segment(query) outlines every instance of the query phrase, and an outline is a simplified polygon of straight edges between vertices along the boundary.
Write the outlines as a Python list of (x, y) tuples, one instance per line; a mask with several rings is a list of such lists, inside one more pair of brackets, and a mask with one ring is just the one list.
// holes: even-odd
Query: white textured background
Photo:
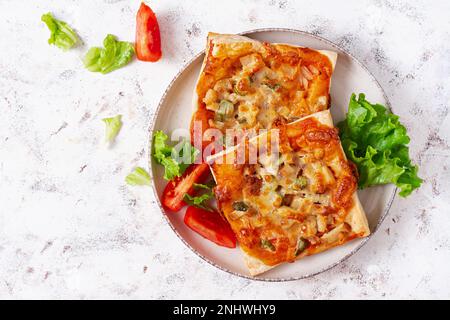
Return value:
[[(149, 1), (159, 19), (163, 44), (163, 59), (156, 64), (133, 62), (129, 66), (107, 75), (92, 74), (84, 69), (80, 59), (88, 47), (100, 44), (106, 33), (113, 33), (123, 40), (134, 41), (135, 15), (140, 2), (122, 0), (46, 1), (0, 0), (0, 298), (281, 298), (450, 298), (450, 109), (450, 1), (289, 1), (283, 0), (249, 1)], [(384, 87), (392, 103), (392, 107), (406, 125), (412, 138), (411, 153), (425, 181), (421, 189), (406, 200), (397, 198), (388, 217), (379, 231), (361, 251), (336, 268), (310, 279), (285, 283), (263, 283), (238, 278), (213, 268), (188, 250), (166, 224), (156, 205), (150, 188), (126, 186), (123, 179), (135, 165), (147, 166), (147, 130), (157, 104), (167, 85), (183, 64), (204, 47), (207, 31), (235, 33), (260, 27), (288, 27), (312, 32), (339, 44), (365, 63)], [(39, 17), (49, 10), (76, 29), (85, 43), (82, 47), (65, 53), (47, 44), (49, 32)], [(124, 126), (113, 149), (107, 150), (102, 145), (104, 126), (100, 118), (123, 113)]]

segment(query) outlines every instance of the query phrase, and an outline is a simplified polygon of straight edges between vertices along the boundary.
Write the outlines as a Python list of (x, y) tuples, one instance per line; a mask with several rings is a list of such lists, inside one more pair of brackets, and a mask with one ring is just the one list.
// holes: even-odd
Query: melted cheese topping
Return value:
[[(196, 88), (198, 108), (192, 120), (202, 121), (203, 130), (212, 127), (224, 131), (230, 129), (271, 128), (274, 121), (280, 117), (290, 122), (310, 114), (327, 109), (330, 103), (329, 94), (330, 81), (333, 68), (328, 57), (315, 50), (290, 46), (289, 45), (239, 41), (224, 43), (208, 37), (209, 51), (206, 55), (203, 69)], [(225, 116), (219, 106), (220, 102), (225, 100), (232, 104), (233, 110)]]
[[(356, 190), (357, 182), (350, 165), (343, 154), (336, 129), (322, 124), (314, 118), (308, 118), (276, 128), (280, 130), (281, 152), (280, 158), (259, 154), (257, 164), (223, 164), (213, 163), (212, 167), (217, 184), (215, 191), (219, 207), (236, 234), (242, 249), (250, 255), (257, 258), (267, 265), (274, 265), (308, 255), (342, 243), (358, 236), (345, 221), (347, 214), (354, 204), (352, 196)], [(233, 150), (226, 154), (238, 153)], [(256, 143), (251, 140), (248, 144)]]

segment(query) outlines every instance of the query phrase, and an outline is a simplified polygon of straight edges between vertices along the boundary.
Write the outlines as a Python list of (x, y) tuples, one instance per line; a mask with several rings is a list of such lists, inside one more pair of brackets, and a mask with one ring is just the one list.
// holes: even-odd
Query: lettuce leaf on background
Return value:
[(62, 21), (55, 19), (50, 12), (41, 16), (41, 20), (45, 23), (51, 32), (50, 37), (48, 40), (48, 43), (56, 46), (65, 51), (71, 48), (76, 45), (79, 40), (78, 36), (72, 28), (66, 23)]
[(398, 116), (393, 114), (380, 104), (372, 104), (366, 100), (364, 94), (360, 94), (356, 101), (356, 95), (352, 94), (349, 104), (346, 119), (338, 124), (342, 146), (348, 158), (357, 165), (359, 176), (359, 188), (364, 188), (375, 185), (393, 183), (400, 188), (400, 196), (405, 197), (421, 185), (422, 179), (417, 176), (418, 167), (412, 164), (409, 155), (409, 149), (407, 145), (410, 141), (406, 129), (400, 122)]
[(105, 74), (115, 70), (129, 63), (134, 54), (134, 47), (133, 43), (122, 41), (118, 41), (114, 35), (108, 34), (103, 41), (104, 48), (96, 47), (90, 48), (83, 60), (85, 67), (90, 71)]
[(136, 167), (130, 174), (126, 176), (125, 180), (127, 184), (132, 185), (151, 185), (151, 180), (149, 175), (147, 171), (141, 167)]
[(122, 115), (116, 115), (118, 116), (107, 118), (103, 118), (102, 120), (105, 124), (106, 125), (105, 130), (105, 140), (110, 143), (113, 143), (119, 132), (122, 126), (122, 122), (121, 119)]

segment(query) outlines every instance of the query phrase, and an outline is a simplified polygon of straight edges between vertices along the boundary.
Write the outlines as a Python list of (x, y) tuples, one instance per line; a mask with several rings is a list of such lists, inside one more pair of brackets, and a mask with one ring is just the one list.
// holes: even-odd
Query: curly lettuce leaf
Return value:
[(359, 176), (359, 188), (364, 188), (375, 185), (394, 183), (400, 188), (400, 196), (406, 197), (421, 185), (422, 181), (417, 175), (418, 167), (412, 164), (409, 155), (409, 150), (407, 146), (410, 140), (405, 127), (400, 122), (398, 116), (393, 114), (381, 104), (372, 104), (366, 100), (364, 94), (360, 94), (356, 101), (356, 95), (352, 93), (346, 119), (338, 124), (342, 146), (348, 158), (357, 165)]
[(136, 167), (133, 172), (130, 173), (125, 179), (126, 183), (130, 185), (151, 185), (151, 180), (149, 175), (147, 171), (141, 167)]
[(114, 35), (108, 34), (103, 42), (105, 48), (94, 47), (90, 48), (83, 60), (85, 67), (90, 71), (105, 74), (115, 70), (129, 63), (134, 55), (134, 46), (132, 43), (123, 41), (118, 41)]
[(153, 156), (156, 162), (164, 166), (165, 171), (164, 174), (164, 179), (169, 180), (182, 175), (189, 165), (193, 163), (200, 152), (192, 146), (188, 141), (184, 140), (177, 145), (172, 147), (167, 144), (166, 141), (169, 137), (162, 131), (156, 131), (153, 138)]
[(121, 115), (116, 115), (118, 116), (107, 118), (103, 118), (102, 120), (105, 124), (106, 125), (105, 132), (105, 138), (108, 143), (113, 143), (119, 132), (122, 126)]
[(164, 175), (164, 179), (170, 180), (177, 176), (181, 176), (182, 173), (178, 164), (171, 156), (172, 152), (172, 147), (166, 144), (168, 137), (163, 131), (158, 131), (154, 134), (153, 145), (153, 157), (159, 164), (163, 165), (165, 170)]
[(171, 157), (179, 164), (181, 173), (182, 173), (193, 163), (194, 163), (196, 159), (200, 152), (195, 148), (193, 147), (189, 141), (185, 140), (182, 141), (175, 146), (174, 146), (172, 150)]
[(71, 48), (76, 45), (79, 40), (78, 36), (72, 28), (66, 23), (62, 21), (55, 19), (50, 12), (41, 16), (41, 20), (45, 23), (51, 32), (50, 37), (48, 40), (48, 43), (56, 46), (65, 51)]

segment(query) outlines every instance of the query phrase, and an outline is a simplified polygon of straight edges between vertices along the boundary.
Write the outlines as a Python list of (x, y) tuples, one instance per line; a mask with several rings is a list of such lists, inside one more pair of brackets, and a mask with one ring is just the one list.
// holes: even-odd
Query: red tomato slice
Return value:
[(190, 206), (187, 210), (184, 219), (185, 224), (190, 228), (205, 238), (221, 246), (232, 248), (236, 248), (236, 237), (227, 221), (225, 221), (219, 213), (215, 211), (213, 213), (200, 208)]
[(160, 59), (162, 55), (161, 48), (161, 40), (159, 26), (156, 16), (150, 7), (142, 3), (138, 11), (136, 19), (136, 37), (135, 44), (136, 54), (138, 59), (144, 61), (149, 61), (154, 62)]
[(162, 203), (164, 207), (173, 211), (179, 211), (182, 207), (186, 205), (183, 200), (184, 195), (187, 193), (192, 195), (193, 191), (193, 183), (199, 183), (204, 182), (208, 177), (210, 172), (209, 167), (205, 162), (201, 164), (193, 164), (187, 168), (183, 175), (172, 180), (168, 183), (163, 192), (162, 199)]

